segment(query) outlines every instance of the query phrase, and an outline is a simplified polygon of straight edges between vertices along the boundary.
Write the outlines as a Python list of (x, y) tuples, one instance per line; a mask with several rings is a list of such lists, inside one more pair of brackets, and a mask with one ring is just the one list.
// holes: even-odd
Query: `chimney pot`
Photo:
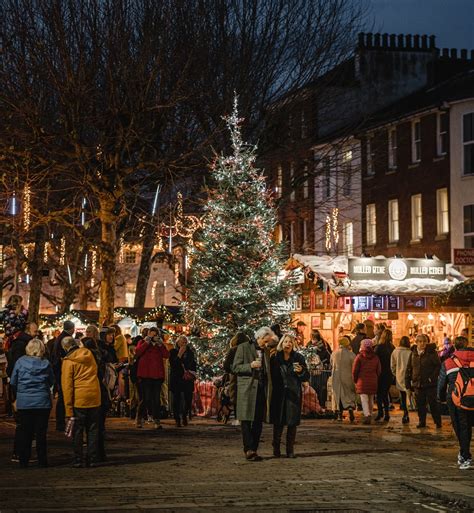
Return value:
[(384, 33), (382, 36), (382, 47), (387, 48), (388, 46), (388, 37), (389, 37), (387, 33)]
[(452, 59), (456, 59), (457, 57), (457, 49), (453, 48), (452, 48), (450, 52), (451, 53), (451, 57)]
[(413, 36), (415, 37), (413, 38), (414, 42), (414, 48), (418, 49), (419, 47), (420, 49), (420, 37), (418, 34)]
[(412, 47), (412, 35), (408, 34), (405, 38), (406, 38), (406, 47), (407, 49), (411, 49)]
[(472, 49), (470, 53), (471, 55), (471, 60), (473, 60), (474, 62), (474, 49)]
[(442, 51), (442, 57), (449, 57), (449, 49), (447, 48), (443, 48)]
[(467, 49), (461, 49), (460, 52), (460, 58), (464, 60), (467, 60), (468, 56), (468, 52)]
[(432, 35), (430, 35), (429, 38), (429, 47), (430, 49), (435, 48), (435, 42), (436, 36)]
[(423, 49), (427, 49), (428, 47), (427, 38), (428, 40), (427, 35), (422, 35), (421, 40), (421, 45)]
[(396, 43), (396, 35), (394, 34), (390, 34), (389, 39), (390, 37), (390, 47), (392, 48), (396, 48), (397, 44)]
[(403, 34), (399, 34), (398, 37), (398, 48), (403, 49), (405, 47), (404, 42), (404, 36)]
[(366, 46), (367, 48), (371, 48), (372, 46), (373, 34), (371, 33), (367, 33), (366, 36)]

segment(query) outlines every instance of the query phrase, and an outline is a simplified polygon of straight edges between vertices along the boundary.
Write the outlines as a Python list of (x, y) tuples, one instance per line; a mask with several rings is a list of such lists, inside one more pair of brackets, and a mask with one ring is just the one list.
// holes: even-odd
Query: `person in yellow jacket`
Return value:
[[(76, 340), (71, 337), (65, 337), (61, 343), (66, 354), (62, 362), (61, 384), (64, 398), (66, 417), (73, 419), (73, 434), (74, 456), (73, 467), (92, 466), (97, 466), (98, 438), (98, 431), (100, 416), (100, 409), (101, 401), (100, 386), (97, 373), (97, 364), (92, 352), (86, 348), (79, 348)], [(83, 434), (85, 429), (87, 439), (87, 453), (85, 460), (83, 456)]]

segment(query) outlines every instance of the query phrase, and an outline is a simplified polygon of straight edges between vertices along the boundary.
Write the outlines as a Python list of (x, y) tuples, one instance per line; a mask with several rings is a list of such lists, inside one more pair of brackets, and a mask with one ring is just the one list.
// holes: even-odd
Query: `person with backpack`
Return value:
[(474, 421), (474, 348), (468, 346), (468, 339), (460, 335), (454, 342), (455, 352), (442, 363), (438, 380), (437, 395), (439, 401), (446, 401), (450, 415), (452, 426), (459, 443), (458, 465), (460, 470), (467, 470), (473, 468), (470, 446), (472, 437), (472, 429)]

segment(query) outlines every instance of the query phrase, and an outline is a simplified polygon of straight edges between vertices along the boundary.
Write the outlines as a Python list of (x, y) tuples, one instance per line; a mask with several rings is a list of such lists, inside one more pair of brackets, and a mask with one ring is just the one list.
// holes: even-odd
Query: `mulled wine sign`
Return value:
[(363, 258), (348, 258), (348, 275), (351, 280), (391, 280), (402, 281), (408, 279), (431, 279), (442, 280), (446, 279), (446, 264), (441, 261), (429, 259), (391, 258), (374, 258), (367, 257)]

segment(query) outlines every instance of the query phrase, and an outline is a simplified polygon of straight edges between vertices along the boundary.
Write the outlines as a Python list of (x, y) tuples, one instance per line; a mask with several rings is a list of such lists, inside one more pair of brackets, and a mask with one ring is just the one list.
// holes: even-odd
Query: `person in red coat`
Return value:
[(165, 359), (169, 358), (169, 353), (157, 328), (150, 328), (148, 335), (138, 343), (136, 350), (135, 357), (138, 361), (137, 370), (137, 375), (140, 399), (137, 415), (137, 427), (142, 428), (142, 420), (146, 411), (152, 414), (156, 429), (162, 429), (160, 422), (160, 413), (161, 405), (160, 398), (162, 385), (165, 378)]
[(353, 378), (356, 388), (356, 392), (360, 395), (364, 417), (363, 424), (370, 424), (372, 419), (372, 413), (374, 401), (374, 396), (377, 391), (379, 377), (381, 373), (381, 363), (379, 358), (375, 353), (373, 349), (372, 339), (364, 339), (361, 343), (360, 351), (354, 362), (352, 370)]

